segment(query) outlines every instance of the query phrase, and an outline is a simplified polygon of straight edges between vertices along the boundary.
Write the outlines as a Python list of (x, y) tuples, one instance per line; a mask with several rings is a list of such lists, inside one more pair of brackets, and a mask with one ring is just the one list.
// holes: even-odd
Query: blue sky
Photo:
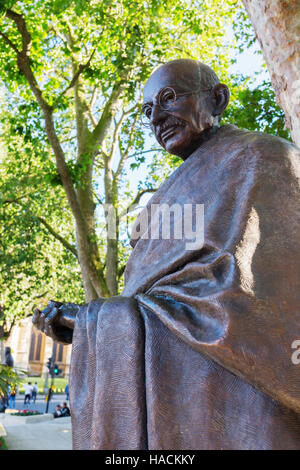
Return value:
[(237, 62), (230, 67), (230, 72), (234, 74), (241, 74), (247, 76), (251, 76), (254, 86), (256, 86), (264, 80), (270, 80), (270, 76), (268, 71), (265, 65), (262, 54), (258, 54), (258, 46), (255, 44), (241, 53), (236, 56)]

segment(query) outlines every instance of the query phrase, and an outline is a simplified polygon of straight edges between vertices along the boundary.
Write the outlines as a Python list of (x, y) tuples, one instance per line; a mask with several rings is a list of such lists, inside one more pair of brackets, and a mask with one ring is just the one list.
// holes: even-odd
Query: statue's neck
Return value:
[(195, 140), (191, 146), (190, 146), (185, 155), (181, 156), (182, 159), (185, 160), (196, 150), (204, 143), (211, 139), (220, 128), (219, 124), (214, 126), (206, 129), (200, 134), (199, 133), (199, 138)]

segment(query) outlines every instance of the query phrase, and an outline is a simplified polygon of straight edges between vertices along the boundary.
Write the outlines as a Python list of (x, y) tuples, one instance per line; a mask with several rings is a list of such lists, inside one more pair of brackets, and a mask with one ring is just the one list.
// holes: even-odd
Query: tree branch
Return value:
[(30, 194), (25, 194), (17, 198), (11, 199), (7, 199), (3, 201), (0, 201), (3, 205), (16, 203), (20, 202), (18, 201), (28, 196)]
[(123, 265), (119, 268), (117, 273), (118, 277), (119, 281), (124, 272), (126, 267), (126, 264)]
[(44, 225), (47, 229), (55, 238), (61, 242), (64, 247), (71, 251), (73, 255), (75, 255), (78, 260), (78, 254), (76, 248), (68, 242), (65, 238), (58, 234), (44, 218), (35, 215), (29, 210), (23, 204), (18, 201), (25, 197), (29, 195), (27, 194), (13, 200), (6, 200), (3, 202), (4, 204), (9, 203), (16, 203), (20, 205), (20, 206), (28, 211), (32, 217), (36, 219)]
[(49, 28), (49, 32), (53, 31), (58, 38), (61, 39), (62, 42), (66, 45), (68, 45), (67, 39), (52, 25), (50, 29)]
[(56, 103), (69, 89), (70, 89), (74, 87), (79, 77), (84, 70), (89, 66), (94, 55), (96, 51), (96, 49), (94, 49), (91, 55), (86, 64), (80, 64), (78, 70), (73, 77), (70, 83), (62, 92), (57, 99)]
[(25, 54), (29, 51), (32, 40), (31, 41), (31, 36), (26, 27), (26, 22), (25, 24), (24, 16), (13, 11), (7, 8), (6, 12), (6, 16), (14, 21), (16, 25), (18, 30), (22, 37), (22, 51), (19, 52)]
[[(129, 114), (133, 112), (136, 107), (136, 105), (133, 106), (133, 107), (128, 110), (123, 112), (119, 121), (116, 123), (113, 135), (111, 153), (110, 151), (109, 158), (113, 158), (114, 153), (116, 148), (121, 127), (124, 121), (129, 115)], [(118, 169), (117, 172), (118, 174)]]
[(128, 207), (127, 205), (127, 208), (119, 214), (119, 219), (130, 212), (132, 207), (138, 204), (142, 196), (147, 193), (151, 193), (156, 192), (158, 188), (149, 188), (147, 189), (146, 189), (139, 191), (134, 199)]
[(94, 128), (96, 127), (97, 123), (97, 122), (92, 112), (92, 110), (90, 106), (88, 106), (88, 114), (91, 122)]
[(93, 90), (92, 95), (90, 101), (91, 102), (87, 105), (88, 107), (88, 112), (90, 120), (94, 128), (96, 127), (97, 123), (97, 122), (93, 114), (93, 107), (96, 99), (97, 93), (97, 87), (95, 86)]
[(143, 151), (140, 152), (140, 151), (128, 156), (127, 159), (132, 158), (138, 155), (141, 155), (147, 153), (158, 151), (163, 151), (163, 148), (154, 148), (156, 149), (152, 149)]
[(101, 199), (97, 194), (95, 191), (93, 193), (95, 197), (101, 206), (102, 204), (103, 206), (103, 201)]
[(139, 191), (135, 198), (129, 207), (130, 209), (130, 207), (139, 203), (142, 196), (147, 193), (152, 193), (156, 192), (158, 188), (149, 188), (147, 189), (146, 189)]
[(67, 249), (78, 259), (78, 254), (76, 248), (72, 245), (63, 237), (56, 232), (44, 218), (37, 216), (36, 217), (47, 229), (55, 238), (61, 242), (63, 246)]
[(98, 88), (95, 86), (92, 93), (91, 99), (89, 105), (91, 109), (93, 108), (97, 95)]
[(18, 55), (19, 51), (15, 45), (4, 33), (0, 31), (0, 34), (1, 36), (10, 47), (11, 47)]
[(23, 73), (27, 80), (29, 84), (31, 89), (43, 111), (46, 113), (52, 110), (52, 108), (43, 97), (41, 89), (40, 89), (31, 69), (29, 59), (29, 52), (32, 40), (31, 41), (31, 36), (27, 29), (25, 20), (23, 15), (16, 13), (9, 9), (6, 12), (6, 17), (14, 21), (21, 36), (22, 40), (22, 49), (21, 51), (14, 49), (17, 54), (17, 64), (19, 69)]
[(130, 130), (127, 148), (126, 148), (125, 152), (122, 152), (120, 144), (120, 141), (119, 144), (120, 152), (121, 156), (118, 167), (115, 173), (115, 184), (117, 184), (124, 164), (128, 156), (129, 150), (131, 149), (133, 142), (133, 135), (136, 125), (138, 119), (139, 113), (137, 112)]
[(115, 85), (108, 100), (107, 100), (100, 118), (96, 126), (93, 131), (91, 136), (92, 146), (91, 150), (93, 155), (97, 154), (97, 148), (102, 142), (105, 136), (106, 132), (110, 125), (113, 117), (116, 111), (116, 106), (121, 93), (122, 93), (123, 87), (121, 81)]
[(79, 229), (83, 235), (86, 233), (86, 225), (79, 206), (74, 186), (66, 164), (65, 156), (56, 133), (53, 118), (53, 109), (44, 98), (31, 69), (29, 58), (29, 50), (31, 42), (31, 36), (27, 29), (26, 23), (23, 15), (18, 14), (10, 10), (6, 10), (6, 16), (14, 21), (22, 38), (23, 48), (21, 52), (18, 51), (17, 58), (17, 64), (20, 71), (24, 74), (33, 93), (44, 114), (46, 132), (50, 143), (56, 157), (57, 167), (64, 186), (72, 212), (77, 222)]
[(44, 292), (43, 293), (38, 295), (33, 298), (35, 299), (39, 299), (45, 297), (47, 295), (48, 291)]

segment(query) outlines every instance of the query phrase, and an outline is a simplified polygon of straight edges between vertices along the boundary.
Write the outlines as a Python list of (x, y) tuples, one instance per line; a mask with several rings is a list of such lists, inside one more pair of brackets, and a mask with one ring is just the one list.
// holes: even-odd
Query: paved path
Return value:
[[(29, 423), (25, 423), (25, 418), (4, 413), (0, 413), (0, 423), (2, 423), (6, 431), (7, 435), (5, 439), (9, 450), (72, 450), (71, 420), (70, 417), (64, 418), (53, 419), (42, 422)], [(16, 409), (25, 409), (38, 410), (44, 413), (46, 405), (43, 397), (39, 397), (35, 404), (27, 405), (23, 405), (24, 398), (18, 397), (16, 401)], [(61, 404), (65, 399), (65, 395), (55, 395), (49, 406), (49, 413), (52, 413), (58, 403)]]
[(72, 450), (71, 421), (70, 417), (54, 419), (50, 421), (46, 421), (41, 423), (31, 423), (25, 424), (23, 417), (12, 416), (5, 414), (0, 414), (0, 422), (3, 424), (7, 434), (5, 441), (9, 450)]

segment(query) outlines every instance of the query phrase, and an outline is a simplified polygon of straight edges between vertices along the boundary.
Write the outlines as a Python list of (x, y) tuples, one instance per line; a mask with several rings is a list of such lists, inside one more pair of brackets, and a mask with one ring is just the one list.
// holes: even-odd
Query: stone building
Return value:
[(14, 360), (14, 366), (27, 372), (31, 376), (44, 376), (48, 371), (47, 362), (50, 357), (54, 357), (54, 363), (57, 364), (62, 371), (61, 375), (65, 377), (69, 375), (69, 370), (71, 351), (71, 345), (64, 345), (57, 343), (36, 329), (32, 324), (31, 318), (27, 318), (19, 322), (18, 325), (14, 326), (9, 337), (2, 345), (2, 353), (4, 350), (5, 346), (10, 346)]

